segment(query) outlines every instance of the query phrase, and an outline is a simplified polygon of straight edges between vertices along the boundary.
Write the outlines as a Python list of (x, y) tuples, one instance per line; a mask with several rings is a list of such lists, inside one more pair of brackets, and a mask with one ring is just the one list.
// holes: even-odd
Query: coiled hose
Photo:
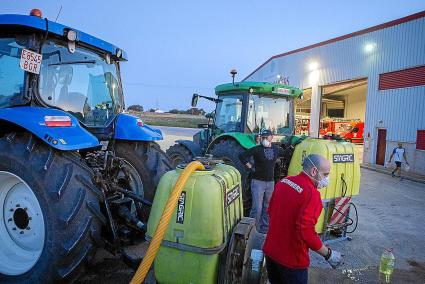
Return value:
[(139, 284), (143, 282), (156, 256), (169, 224), (172, 215), (178, 202), (178, 199), (187, 181), (191, 174), (197, 170), (204, 170), (205, 166), (198, 161), (193, 161), (186, 166), (177, 180), (164, 209), (146, 254), (131, 281), (130, 284)]
[[(351, 223), (347, 225), (346, 229), (346, 233), (349, 234), (354, 233), (352, 232), (356, 231), (358, 224), (358, 212), (356, 207), (354, 203), (352, 202), (349, 203), (350, 208), (353, 207), (355, 211), (355, 218), (356, 220), (354, 228), (350, 231), (347, 230), (348, 227), (354, 224), (354, 220), (350, 217), (348, 215), (348, 218)], [(342, 182), (342, 197), (345, 197), (346, 194), (348, 189), (348, 186), (342, 174), (341, 178)], [(334, 210), (335, 210), (342, 215), (344, 215), (343, 213), (338, 210), (339, 209), (334, 208)], [(345, 187), (345, 191), (344, 189)], [(348, 212), (350, 212), (349, 210)]]

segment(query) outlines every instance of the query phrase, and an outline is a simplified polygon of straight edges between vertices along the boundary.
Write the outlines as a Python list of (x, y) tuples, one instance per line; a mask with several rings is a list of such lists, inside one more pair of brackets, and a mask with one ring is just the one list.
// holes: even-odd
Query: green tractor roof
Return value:
[(297, 88), (288, 85), (271, 83), (265, 82), (240, 82), (234, 84), (230, 83), (218, 85), (215, 89), (216, 95), (221, 95), (227, 93), (231, 93), (243, 91), (244, 92), (250, 92), (250, 89), (252, 89), (252, 93), (260, 95), (270, 95), (296, 98), (300, 96), (303, 92), (303, 91)]

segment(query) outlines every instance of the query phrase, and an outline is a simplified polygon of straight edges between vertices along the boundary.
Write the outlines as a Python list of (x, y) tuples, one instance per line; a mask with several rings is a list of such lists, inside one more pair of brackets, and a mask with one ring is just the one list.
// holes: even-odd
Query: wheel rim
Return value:
[[(123, 166), (128, 172), (130, 176), (130, 181), (129, 179), (128, 184), (131, 190), (135, 193), (139, 195), (143, 198), (144, 194), (144, 187), (143, 182), (138, 172), (130, 163), (125, 160)], [(119, 174), (118, 178), (121, 179), (125, 179), (125, 175), (123, 171), (122, 170)]]
[(23, 274), (27, 272), (36, 264), (40, 257), (43, 250), (45, 239), (45, 226), (43, 214), (37, 198), (32, 190), (21, 178), (14, 174), (0, 170), (0, 260), (0, 274), (10, 275), (14, 276)]
[[(133, 192), (137, 194), (141, 197), (144, 198), (144, 187), (143, 182), (138, 172), (130, 163), (125, 160), (123, 166), (128, 172), (130, 176), (130, 180), (128, 181), (128, 185)], [(121, 179), (126, 180), (125, 175), (123, 171), (122, 170), (119, 174), (118, 178)], [(136, 211), (136, 208), (134, 204), (132, 204), (131, 207), (131, 211), (134, 215)]]

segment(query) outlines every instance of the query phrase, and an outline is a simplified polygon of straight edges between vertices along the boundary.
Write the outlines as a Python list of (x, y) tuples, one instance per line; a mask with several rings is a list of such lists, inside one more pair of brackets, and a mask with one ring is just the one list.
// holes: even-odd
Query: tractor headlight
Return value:
[(68, 30), (67, 35), (67, 39), (70, 41), (76, 41), (77, 37), (77, 35), (76, 31), (72, 30)]
[(118, 48), (116, 51), (116, 57), (121, 58), (122, 56), (122, 50)]

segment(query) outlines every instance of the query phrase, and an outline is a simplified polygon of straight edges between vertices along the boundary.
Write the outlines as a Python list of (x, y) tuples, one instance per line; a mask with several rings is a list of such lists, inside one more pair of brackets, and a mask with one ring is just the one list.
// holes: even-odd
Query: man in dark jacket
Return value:
[[(273, 135), (270, 130), (266, 130), (261, 133), (261, 144), (251, 148), (242, 153), (239, 157), (240, 159), (252, 172), (251, 190), (252, 194), (252, 208), (249, 216), (256, 219), (256, 225), (259, 232), (264, 234), (267, 233), (268, 227), (268, 219), (267, 208), (274, 189), (274, 167), (279, 154), (279, 147), (275, 145), (272, 145)], [(255, 164), (251, 164), (252, 159)]]
[(303, 172), (296, 176), (286, 177), (277, 183), (269, 205), (270, 227), (263, 248), (266, 258), (266, 264), (270, 283), (308, 284), (308, 268), (310, 264), (309, 249), (315, 251), (324, 257), (334, 269), (342, 263), (342, 257), (340, 253), (324, 246), (315, 230), (315, 226), (322, 211), (322, 202), (318, 189), (328, 186), (330, 162), (320, 155), (311, 154), (305, 158), (303, 165)]

